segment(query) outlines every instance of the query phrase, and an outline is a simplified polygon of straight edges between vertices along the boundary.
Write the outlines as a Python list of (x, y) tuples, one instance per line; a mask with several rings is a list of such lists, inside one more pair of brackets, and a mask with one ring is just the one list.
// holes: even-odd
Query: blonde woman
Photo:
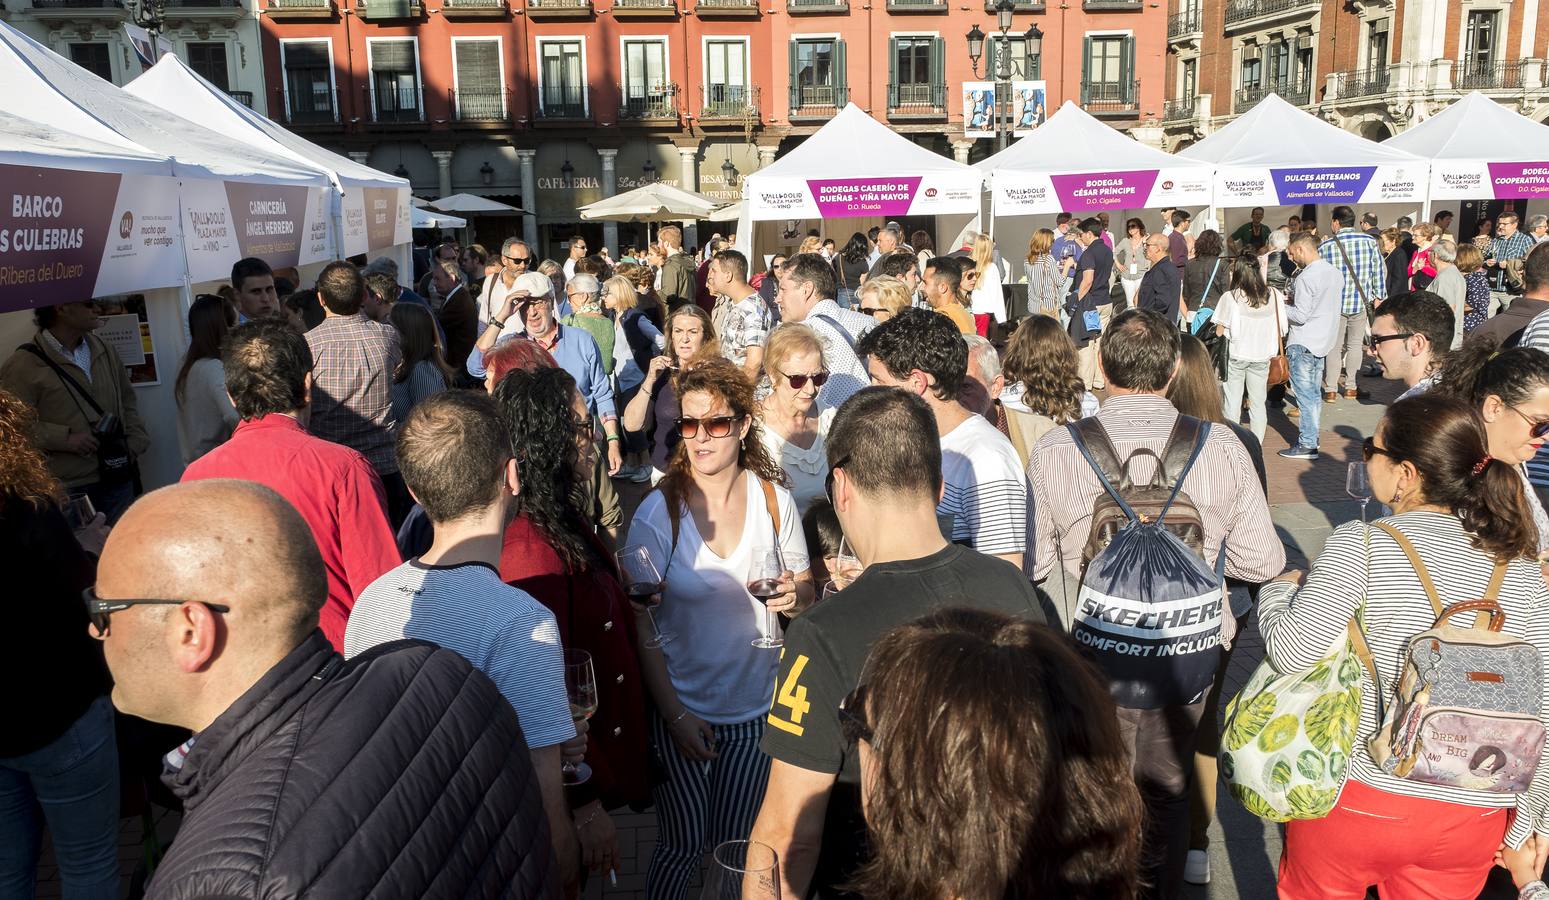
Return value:
[[(666, 348), (664, 336), (638, 306), (641, 298), (633, 277), (617, 275), (604, 283), (602, 291), (603, 304), (612, 318), (615, 331), (613, 345), (613, 373), (616, 380), (615, 390), (619, 408), (627, 408), (640, 390), (652, 360)], [(618, 475), (643, 483), (650, 475), (646, 437), (643, 429), (631, 431), (626, 428), (622, 437), (625, 456), (625, 468)]]
[(822, 346), (815, 332), (805, 324), (789, 323), (775, 328), (767, 337), (763, 367), (772, 389), (759, 405), (758, 416), (761, 426), (757, 433), (773, 460), (778, 463), (788, 478), (798, 512), (803, 514), (812, 501), (824, 495), (828, 466), (823, 441), (836, 411), (831, 407), (819, 415), (814, 401), (829, 376), (823, 362)]
[(975, 314), (990, 314), (996, 323), (1005, 322), (1007, 317), (1002, 283), (1003, 279), (999, 267), (994, 261), (995, 247), (992, 239), (987, 234), (979, 234), (973, 244), (972, 259), (977, 277), (971, 297), (971, 311)]
[(869, 279), (857, 290), (858, 306), (860, 312), (872, 316), (879, 322), (884, 322), (912, 305), (911, 293), (906, 283), (890, 276), (878, 276), (877, 278)]
[(1052, 253), (1055, 234), (1052, 229), (1042, 228), (1035, 231), (1030, 240), (1024, 268), (1025, 278), (1028, 288), (1028, 313), (1059, 318), (1064, 299), (1061, 293), (1063, 279)]
[(801, 243), (798, 250), (798, 254), (819, 253), (822, 247), (822, 241), (820, 237), (808, 235)]

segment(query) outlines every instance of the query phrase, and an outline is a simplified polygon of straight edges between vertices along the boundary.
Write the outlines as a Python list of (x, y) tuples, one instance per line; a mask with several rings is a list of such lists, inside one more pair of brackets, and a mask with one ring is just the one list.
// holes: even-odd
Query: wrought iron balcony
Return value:
[(591, 0), (526, 0), (526, 7), (528, 16), (534, 18), (553, 18), (586, 16), (591, 14), (593, 10)]
[(1165, 100), (1163, 118), (1164, 122), (1181, 122), (1193, 120), (1197, 115), (1198, 100), (1196, 96)]
[(265, 12), (272, 18), (331, 18), (335, 13), (335, 6), (333, 0), (269, 0)]
[(424, 120), (424, 113), (421, 88), (417, 85), (410, 87), (400, 87), (385, 89), (378, 88), (373, 95), (373, 121), (380, 123), (401, 123), (420, 122)]
[(587, 87), (580, 85), (544, 85), (538, 96), (536, 116), (539, 120), (560, 120), (567, 121), (584, 120), (588, 118)]
[(127, 15), (127, 8), (118, 0), (32, 0), (32, 9), (36, 16), (50, 18), (90, 18), (121, 19)]
[(695, 14), (701, 18), (721, 18), (757, 16), (761, 13), (757, 0), (696, 0), (694, 7)]
[(453, 18), (504, 18), (510, 11), (506, 0), (442, 0), (441, 11), (443, 16)]
[(916, 12), (930, 12), (945, 11), (950, 8), (947, 0), (887, 0), (886, 7), (889, 12), (899, 12), (903, 13)]
[(788, 10), (789, 14), (836, 13), (848, 12), (849, 7), (848, 0), (788, 0)]
[(1083, 82), (1081, 89), (1082, 106), (1085, 111), (1095, 116), (1132, 114), (1138, 112), (1138, 81), (1105, 81), (1103, 82)]
[(1312, 12), (1321, 7), (1321, 0), (1229, 0), (1225, 7), (1224, 24), (1228, 27), (1251, 20), (1303, 11)]
[(1522, 64), (1520, 60), (1487, 64), (1474, 63), (1463, 59), (1454, 63), (1453, 78), (1453, 88), (1460, 90), (1477, 90), (1484, 91), (1519, 90), (1523, 87)]
[(357, 12), (366, 21), (383, 21), (418, 18), (422, 12), (421, 0), (356, 0)]
[[(1046, 3), (1042, 0), (1013, 0), (1014, 12), (1046, 12)], [(985, 0), (984, 12), (992, 14), (997, 13), (996, 6), (998, 0)]]
[(619, 108), (618, 116), (620, 121), (661, 120), (677, 120), (676, 85), (671, 85), (647, 92), (644, 96), (627, 96), (623, 98)]
[(848, 96), (847, 86), (825, 85), (798, 85), (792, 84), (790, 90), (791, 117), (808, 117), (829, 115), (845, 106)]
[(612, 6), (611, 10), (615, 18), (676, 16), (678, 9), (676, 0), (612, 0)]
[(465, 88), (449, 90), (450, 103), (455, 120), (463, 122), (501, 122), (509, 119), (509, 103), (510, 91), (498, 88)]
[(1246, 113), (1271, 93), (1278, 94), (1283, 100), (1296, 106), (1307, 106), (1310, 102), (1310, 85), (1293, 82), (1271, 82), (1260, 85), (1247, 86), (1236, 91), (1234, 97), (1234, 113), (1240, 115)]
[(1340, 100), (1381, 95), (1388, 91), (1392, 82), (1392, 71), (1385, 66), (1368, 69), (1349, 71), (1335, 74), (1335, 97)]
[(1084, 11), (1106, 12), (1113, 11), (1138, 11), (1144, 8), (1143, 0), (1083, 0), (1082, 7)]
[(253, 102), (254, 96), (252, 92), (248, 91), (227, 91), (228, 95), (237, 102), (249, 108), (253, 108)]
[(758, 109), (760, 88), (756, 86), (730, 85), (712, 85), (706, 87), (706, 98), (700, 113), (701, 120), (742, 120), (751, 114), (755, 119), (759, 116)]
[(300, 125), (319, 124), (332, 124), (338, 121), (338, 108), (336, 91), (325, 87), (315, 87), (312, 91), (299, 93), (291, 92), (286, 95), (285, 110), (287, 123)]
[(888, 115), (893, 118), (938, 118), (946, 115), (946, 84), (915, 84), (890, 84), (888, 88)]
[(1185, 35), (1203, 32), (1201, 11), (1198, 6), (1190, 5), (1169, 16), (1168, 25), (1168, 40), (1175, 40)]

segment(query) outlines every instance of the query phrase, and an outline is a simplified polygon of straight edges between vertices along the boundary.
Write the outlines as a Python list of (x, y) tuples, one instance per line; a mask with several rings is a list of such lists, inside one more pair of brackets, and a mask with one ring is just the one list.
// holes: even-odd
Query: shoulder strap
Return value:
[(1278, 355), (1285, 356), (1284, 341), (1284, 332), (1282, 320), (1284, 297), (1283, 292), (1266, 285), (1269, 295), (1269, 300), (1275, 312)]
[(781, 530), (781, 519), (778, 507), (777, 499), (773, 484), (754, 474), (758, 480), (762, 490), (766, 506), (766, 510), (772, 521), (776, 543), (778, 547)]
[[(1098, 423), (1095, 433), (1088, 425), (1088, 419), (1083, 419), (1065, 426), (1070, 432), (1075, 446), (1097, 475), (1102, 486), (1118, 505), (1131, 522), (1140, 522), (1139, 517), (1128, 504), (1114, 484), (1113, 480), (1094, 456), (1093, 447), (1097, 447), (1097, 453), (1102, 454), (1106, 444), (1106, 452), (1110, 457), (1110, 462), (1116, 462), (1116, 456), (1106, 434)], [(1094, 444), (1090, 447), (1083, 437), (1083, 431), (1094, 438)]]
[(1183, 476), (1195, 455), (1201, 427), (1206, 424), (1202, 420), (1179, 413), (1159, 461), (1164, 477), (1175, 487), (1182, 482)]
[[(1180, 435), (1179, 429), (1183, 419), (1189, 419), (1192, 424), (1189, 428), (1196, 429), (1191, 451), (1185, 463), (1176, 474), (1171, 494), (1157, 517), (1157, 523), (1161, 525), (1180, 491), (1186, 476), (1197, 460), (1208, 438), (1211, 426), (1208, 422), (1179, 415), (1179, 421), (1174, 427), (1175, 437)], [(1171, 456), (1173, 448), (1170, 444), (1164, 457)], [(1180, 434), (1187, 434), (1186, 430)]]
[(1218, 273), (1220, 262), (1220, 257), (1218, 256), (1212, 268), (1212, 270), (1206, 285), (1200, 297), (1199, 304), (1203, 306), (1205, 299), (1209, 295), (1214, 279)]
[(1346, 249), (1339, 237), (1339, 233), (1335, 233), (1330, 239), (1336, 246), (1340, 255), (1346, 272), (1351, 279), (1355, 281), (1358, 293), (1364, 306), (1370, 307), (1370, 302), (1368, 298), (1365, 286), (1355, 271)]
[(1116, 449), (1102, 424), (1094, 416), (1075, 420), (1067, 425), (1075, 442), (1104, 481), (1116, 484), (1123, 480), (1124, 463), (1119, 459)]
[(853, 352), (855, 351), (856, 344), (855, 340), (843, 326), (834, 318), (826, 314), (819, 314), (814, 317), (824, 322), (837, 331)]
[[(90, 406), (99, 419), (106, 413), (87, 390), (59, 365), (40, 347), (35, 343), (30, 342), (18, 348), (31, 353), (44, 361), (63, 383)], [(87, 340), (89, 335), (82, 339)]]
[[(1438, 593), (1429, 573), (1412, 544), (1396, 527), (1386, 522), (1379, 522), (1375, 525), (1395, 540), (1405, 554), (1420, 580), (1424, 590), (1436, 616), (1439, 618), (1443, 612), (1443, 607)], [(1498, 584), (1492, 577), (1492, 585), (1498, 589)]]

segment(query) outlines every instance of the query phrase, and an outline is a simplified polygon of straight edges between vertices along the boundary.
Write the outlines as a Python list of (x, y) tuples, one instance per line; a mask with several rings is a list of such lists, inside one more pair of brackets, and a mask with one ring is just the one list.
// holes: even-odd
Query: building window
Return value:
[(1310, 45), (1311, 41), (1310, 37), (1299, 38), (1295, 58), (1295, 72), (1296, 84), (1298, 92), (1309, 97), (1303, 103), (1309, 102), (1314, 71), (1313, 62), (1313, 49)]
[(667, 46), (664, 40), (626, 40), (623, 44), (623, 115), (630, 117), (664, 117), (673, 115), (667, 60)]
[(1134, 107), (1136, 94), (1133, 81), (1135, 43), (1133, 37), (1122, 35), (1086, 36), (1083, 58), (1082, 103), (1092, 111), (1120, 111)]
[(891, 39), (889, 108), (945, 109), (944, 57), (944, 43), (941, 38), (932, 36), (900, 36)]
[(1255, 89), (1261, 87), (1263, 78), (1263, 69), (1260, 49), (1256, 46), (1244, 46), (1242, 55), (1240, 84), (1243, 89)]
[(1496, 61), (1498, 50), (1498, 37), (1499, 11), (1471, 11), (1467, 17), (1466, 39), (1463, 61), (1469, 74), (1482, 73), (1492, 69)]
[[(1012, 63), (1013, 78), (1023, 77), (1034, 79), (1041, 77), (1041, 59), (1034, 59), (1033, 71), (1026, 71), (1026, 40), (1019, 36), (1009, 36), (1003, 41), (998, 36), (987, 40), (985, 50), (987, 63), (986, 78), (993, 78), (998, 71), (1000, 55), (1004, 51)], [(1023, 67), (1022, 75), (1018, 75), (1018, 65)]]
[(1282, 40), (1269, 43), (1265, 49), (1265, 75), (1269, 88), (1283, 94), (1292, 82), (1292, 58), (1291, 47), (1287, 41)]
[(706, 91), (705, 98), (706, 114), (719, 117), (740, 116), (750, 104), (748, 92), (748, 44), (743, 41), (712, 40), (706, 43)]
[(1385, 19), (1368, 22), (1367, 59), (1367, 69), (1373, 72), (1382, 72), (1387, 68), (1389, 60), (1389, 34), (1390, 20)]
[(187, 58), (189, 66), (199, 75), (223, 91), (230, 91), (227, 63), (226, 44), (219, 42), (192, 42), (187, 45)]
[(540, 114), (546, 117), (571, 118), (583, 118), (586, 113), (585, 78), (582, 40), (555, 40), (540, 42)]
[(282, 64), (285, 74), (285, 87), (288, 113), (291, 122), (330, 122), (336, 119), (331, 73), (330, 45), (328, 41), (282, 42)]
[(111, 82), (113, 77), (109, 53), (109, 45), (105, 43), (73, 43), (69, 45), (70, 57), (74, 63), (106, 80)]
[(845, 104), (844, 42), (833, 39), (806, 39), (794, 41), (791, 46), (791, 105), (793, 109), (816, 108), (838, 108)]
[(501, 46), (499, 38), (458, 38), (453, 41), (454, 54), (455, 114), (460, 121), (501, 121), (507, 116), (501, 66)]
[(412, 39), (374, 40), (368, 43), (375, 121), (387, 122), (418, 121), (422, 118), (416, 42)]
[(1182, 60), (1181, 67), (1179, 99), (1191, 99), (1195, 97), (1197, 86), (1197, 70), (1198, 62), (1197, 58)]

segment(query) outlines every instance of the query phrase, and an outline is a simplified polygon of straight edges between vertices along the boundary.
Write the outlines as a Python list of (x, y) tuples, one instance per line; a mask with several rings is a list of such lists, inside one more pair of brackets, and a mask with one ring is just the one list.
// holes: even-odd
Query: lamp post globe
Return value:
[(1015, 8), (1013, 0), (999, 0), (996, 6), (996, 10), (999, 29), (1003, 34), (1009, 31), (1013, 23), (1013, 16)]
[(976, 23), (967, 34), (968, 52), (971, 63), (976, 69), (983, 55), (985, 35)]

